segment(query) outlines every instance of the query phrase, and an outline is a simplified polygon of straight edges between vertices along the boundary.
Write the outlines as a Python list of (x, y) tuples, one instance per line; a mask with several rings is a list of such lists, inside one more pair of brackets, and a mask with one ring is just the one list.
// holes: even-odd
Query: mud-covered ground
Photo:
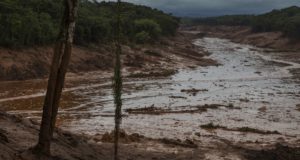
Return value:
[[(123, 148), (123, 152), (130, 152), (128, 148), (141, 148), (144, 152), (138, 152), (138, 159), (175, 159), (183, 159), (240, 160), (246, 159), (267, 160), (280, 159), (294, 160), (299, 159), (300, 135), (300, 85), (299, 76), (295, 73), (300, 69), (300, 64), (290, 56), (282, 56), (291, 54), (288, 52), (280, 52), (232, 42), (226, 39), (212, 38), (194, 39), (194, 44), (205, 52), (210, 53), (207, 59), (212, 59), (218, 62), (217, 66), (196, 67), (195, 62), (185, 57), (177, 61), (177, 65), (182, 61), (182, 67), (175, 72), (162, 76), (150, 71), (137, 72), (133, 74), (125, 70), (123, 97), (123, 116), (122, 127), (127, 134), (124, 133), (124, 142), (128, 147)], [(81, 75), (70, 75), (64, 94), (59, 114), (58, 127), (64, 130), (84, 136), (92, 142), (101, 146), (112, 140), (109, 134), (113, 129), (114, 108), (111, 87), (111, 72), (88, 72)], [(11, 114), (21, 115), (29, 119), (40, 120), (44, 84), (44, 80), (31, 80), (20, 82), (2, 82), (2, 87), (0, 103), (2, 109)], [(299, 54), (297, 50), (292, 53)]]

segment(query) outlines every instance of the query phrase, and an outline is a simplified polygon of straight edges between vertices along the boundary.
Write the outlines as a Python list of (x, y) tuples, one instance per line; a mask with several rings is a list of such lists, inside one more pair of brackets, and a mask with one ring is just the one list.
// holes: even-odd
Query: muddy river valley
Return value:
[[(247, 45), (234, 43), (224, 39), (214, 38), (204, 38), (195, 40), (194, 44), (210, 53), (209, 57), (219, 62), (218, 66), (203, 67), (178, 70), (173, 76), (165, 78), (142, 78), (128, 78), (124, 79), (123, 102), (123, 113), (122, 128), (129, 133), (138, 133), (147, 137), (157, 139), (163, 138), (176, 139), (191, 139), (195, 141), (205, 141), (206, 137), (213, 137), (237, 143), (252, 145), (269, 145), (281, 142), (296, 146), (300, 144), (300, 81), (289, 70), (300, 69), (300, 64), (274, 56), (271, 51)], [(58, 127), (77, 133), (91, 136), (113, 131), (114, 109), (110, 79), (92, 74), (93, 80), (89, 81), (89, 77), (86, 77), (84, 82), (71, 85), (65, 89), (64, 101), (59, 112)], [(40, 87), (45, 83), (34, 80), (21, 82), (3, 82), (3, 85), (9, 86), (7, 90), (0, 91), (0, 105), (8, 112), (14, 114), (21, 114), (28, 118), (39, 119), (41, 114), (42, 97), (45, 91)], [(16, 86), (24, 90), (22, 95), (13, 93)], [(30, 86), (35, 87), (28, 90)]]

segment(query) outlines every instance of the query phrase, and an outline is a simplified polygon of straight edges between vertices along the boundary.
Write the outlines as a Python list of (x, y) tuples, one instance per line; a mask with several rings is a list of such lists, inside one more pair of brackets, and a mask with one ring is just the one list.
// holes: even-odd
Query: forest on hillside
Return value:
[[(2, 0), (0, 3), (0, 46), (5, 47), (23, 47), (52, 44), (55, 40), (58, 34), (60, 24), (63, 11), (63, 1), (59, 0)], [(152, 42), (161, 36), (169, 36), (174, 35), (179, 24), (179, 19), (156, 9), (124, 2), (122, 5), (122, 11), (121, 22), (122, 28), (127, 28), (122, 31), (122, 37), (124, 42), (128, 42), (145, 43)], [(116, 19), (115, 9), (117, 4), (113, 2), (101, 2), (85, 0), (80, 0), (79, 10), (75, 33), (74, 41), (76, 45), (86, 45), (92, 43), (104, 43), (111, 42), (114, 38)]]
[(183, 19), (183, 22), (187, 25), (218, 25), (241, 26), (251, 26), (254, 32), (262, 32), (279, 31), (283, 32), (287, 36), (293, 38), (300, 39), (300, 7), (294, 6), (286, 8), (279, 10), (274, 10), (268, 13), (263, 14), (259, 15), (230, 15), (215, 17), (201, 18)]

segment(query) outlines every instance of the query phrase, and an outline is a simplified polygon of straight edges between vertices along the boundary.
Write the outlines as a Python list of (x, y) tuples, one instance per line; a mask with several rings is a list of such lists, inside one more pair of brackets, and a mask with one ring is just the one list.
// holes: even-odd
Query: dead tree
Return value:
[(115, 121), (114, 140), (114, 158), (115, 160), (119, 160), (118, 153), (118, 149), (119, 137), (120, 127), (122, 116), (122, 101), (121, 97), (122, 93), (122, 82), (121, 63), (121, 55), (122, 51), (121, 44), (121, 2), (122, 1), (118, 0), (117, 5), (117, 18), (116, 33), (115, 46), (116, 44), (115, 59), (114, 78), (113, 87), (114, 85), (114, 93), (115, 113)]
[(41, 154), (50, 155), (50, 145), (54, 130), (60, 100), (63, 86), (64, 86), (65, 77), (70, 59), (72, 51), (73, 38), (75, 27), (75, 21), (77, 16), (78, 4), (78, 0), (64, 0), (65, 7), (64, 14), (62, 20), (60, 28), (60, 32), (58, 36), (56, 44), (54, 48), (54, 53), (51, 66), (47, 89), (46, 96), (44, 100), (43, 112), (40, 130), (39, 135), (39, 139), (37, 145), (33, 148), (34, 153)]

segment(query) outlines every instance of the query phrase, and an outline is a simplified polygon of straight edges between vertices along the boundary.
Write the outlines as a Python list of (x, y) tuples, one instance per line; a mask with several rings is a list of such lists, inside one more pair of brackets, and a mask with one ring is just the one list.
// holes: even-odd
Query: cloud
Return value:
[(229, 14), (257, 14), (269, 11), (273, 9), (278, 9), (294, 5), (300, 6), (300, 0), (123, 0), (125, 1), (149, 6), (163, 10), (166, 12), (172, 13), (178, 16), (213, 16)]

